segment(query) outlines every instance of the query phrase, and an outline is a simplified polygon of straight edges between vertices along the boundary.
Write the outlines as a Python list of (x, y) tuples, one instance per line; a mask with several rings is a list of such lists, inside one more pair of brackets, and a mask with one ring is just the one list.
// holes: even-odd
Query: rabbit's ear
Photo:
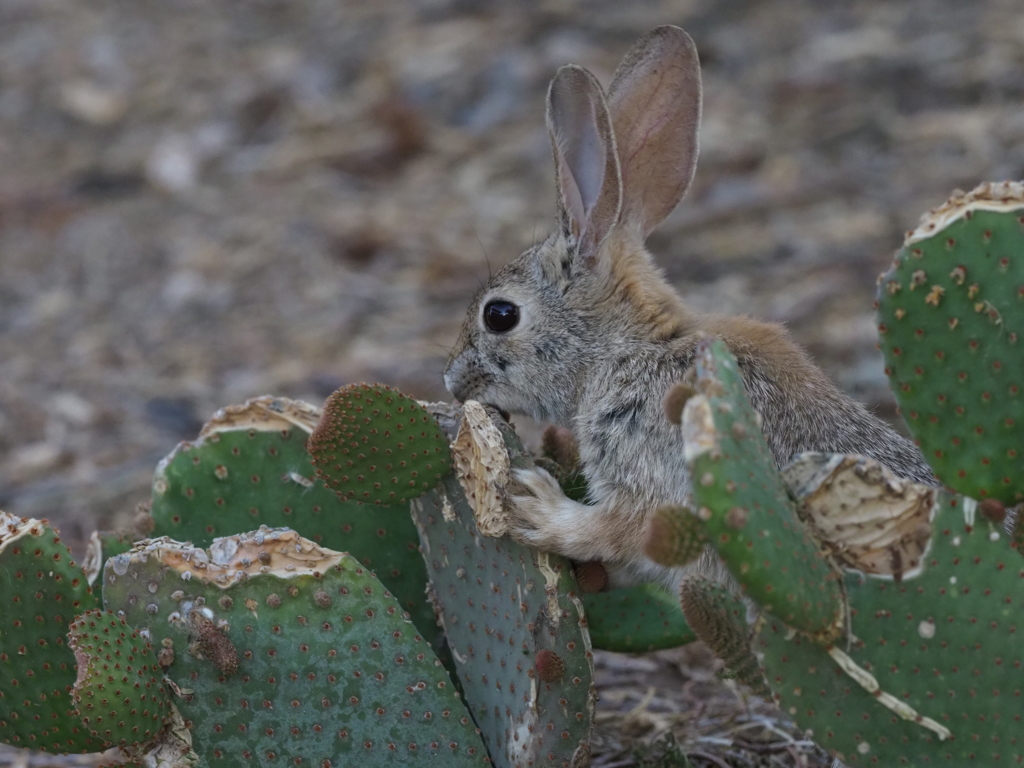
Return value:
[(601, 244), (618, 220), (621, 202), (621, 179), (610, 115), (601, 86), (587, 70), (574, 65), (567, 65), (559, 69), (549, 88), (547, 107), (547, 124), (552, 144), (559, 190), (563, 226), (577, 238), (580, 256), (591, 262), (596, 256)]
[(676, 26), (661, 26), (644, 35), (630, 49), (617, 69), (608, 93), (608, 101), (622, 165), (621, 172), (623, 195), (621, 218), (624, 224), (637, 228), (644, 239), (676, 206), (687, 190), (693, 177), (698, 151), (698, 133), (702, 99), (699, 61), (696, 47), (687, 33)]

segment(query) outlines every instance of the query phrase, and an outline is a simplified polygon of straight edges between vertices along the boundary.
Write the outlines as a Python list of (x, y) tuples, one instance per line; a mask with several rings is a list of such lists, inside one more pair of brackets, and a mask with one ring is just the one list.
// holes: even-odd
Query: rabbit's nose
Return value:
[(465, 367), (461, 363), (459, 358), (457, 357), (450, 360), (447, 365), (443, 376), (444, 383), (446, 388), (458, 402), (463, 402), (464, 397), (460, 396), (460, 380), (459, 372)]

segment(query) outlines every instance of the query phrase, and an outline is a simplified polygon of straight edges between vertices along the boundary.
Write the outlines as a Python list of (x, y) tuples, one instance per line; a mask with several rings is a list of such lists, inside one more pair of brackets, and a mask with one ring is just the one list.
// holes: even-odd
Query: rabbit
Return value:
[(556, 231), (494, 274), (472, 302), (443, 376), (447, 388), (458, 401), (472, 399), (569, 428), (576, 438), (590, 496), (588, 505), (569, 500), (549, 473), (542, 469), (518, 470), (510, 507), (512, 536), (522, 543), (580, 561), (602, 561), (613, 587), (652, 581), (676, 589), (683, 574), (655, 564), (642, 554), (646, 520), (661, 505), (686, 502), (688, 485), (681, 431), (663, 415), (662, 396), (690, 367), (697, 341), (705, 333), (722, 339), (738, 359), (747, 394), (761, 417), (764, 434), (780, 467), (802, 451), (858, 453), (873, 457), (902, 477), (934, 485), (933, 475), (916, 446), (837, 388), (780, 326), (747, 318), (698, 313), (687, 307), (654, 263), (644, 244), (647, 235), (676, 207), (692, 181), (698, 150), (702, 84), (696, 47), (687, 33), (676, 26), (659, 26), (634, 44), (616, 71), (607, 95), (591, 72), (573, 64), (561, 67), (552, 81), (547, 96), (547, 125), (552, 145), (559, 204)]

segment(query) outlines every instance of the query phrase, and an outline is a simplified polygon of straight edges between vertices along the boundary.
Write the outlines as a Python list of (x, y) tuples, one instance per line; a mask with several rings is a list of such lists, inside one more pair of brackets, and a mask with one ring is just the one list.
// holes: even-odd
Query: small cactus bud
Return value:
[(575, 572), (581, 592), (589, 594), (603, 591), (607, 587), (608, 581), (607, 571), (602, 563), (595, 561), (580, 563), (575, 566)]
[(659, 508), (649, 521), (644, 542), (644, 553), (657, 564), (668, 566), (679, 566), (688, 564), (700, 556), (708, 540), (704, 524), (701, 520), (684, 507), (670, 505)]
[(1006, 516), (1006, 509), (1003, 503), (997, 499), (993, 498), (988, 498), (981, 501), (978, 506), (978, 509), (985, 518), (990, 521), (997, 524), (1002, 523)]
[(752, 649), (749, 628), (746, 622), (746, 607), (740, 596), (731, 592), (729, 588), (698, 576), (693, 576), (683, 581), (680, 592), (682, 608), (688, 623), (702, 641), (706, 643), (725, 664), (731, 674), (750, 686), (761, 695), (765, 695), (768, 691)]

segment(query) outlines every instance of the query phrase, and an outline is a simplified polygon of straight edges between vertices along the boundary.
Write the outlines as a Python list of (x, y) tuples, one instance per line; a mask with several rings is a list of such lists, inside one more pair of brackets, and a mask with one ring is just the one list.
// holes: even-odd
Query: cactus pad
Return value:
[[(476, 526), (473, 510), (456, 476), (449, 476), (438, 491), (412, 503), (432, 584), (434, 605), (443, 623), (469, 707), (482, 732), (495, 767), (532, 766), (574, 766), (587, 764), (595, 701), (592, 655), (583, 611), (569, 560), (520, 546), (508, 538), (485, 537)], [(471, 427), (461, 421), (461, 409), (447, 406), (432, 407), (445, 431), (453, 435), (461, 427), (476, 432), (476, 439), (466, 441), (463, 450), (468, 453), (471, 444), (485, 447), (489, 455), (471, 461), (467, 453), (462, 458), (476, 465), (491, 464), (495, 472), (528, 462), (508, 424), (488, 420), (493, 433), (480, 424)], [(498, 461), (491, 439), (495, 433), (512, 448), (512, 455)], [(485, 411), (471, 400), (466, 406), (479, 416)], [(554, 655), (565, 665), (556, 680)], [(496, 501), (491, 497), (475, 499), (477, 505)], [(538, 657), (544, 674), (550, 681), (539, 678)]]
[(656, 584), (642, 584), (636, 586), (583, 594), (582, 598), (592, 643), (595, 649), (632, 653), (639, 653), (679, 646), (693, 641), (695, 637), (684, 616), (677, 597)]
[(95, 608), (98, 602), (87, 583), (84, 572), (72, 560), (70, 551), (43, 521), (15, 517), (0, 511), (0, 621), (0, 741), (17, 746), (52, 752), (89, 752), (102, 750), (106, 743), (93, 737), (73, 712), (73, 705), (68, 693), (75, 681), (75, 658), (66, 641), (68, 625), (77, 614)]
[(801, 523), (759, 427), (755, 411), (746, 396), (737, 363), (722, 341), (700, 340), (694, 364), (697, 394), (686, 400), (682, 426), (694, 508), (698, 518), (704, 522), (714, 547), (748, 596), (781, 617), (797, 630), (822, 638), (835, 637), (841, 628), (844, 612), (839, 576)]
[(824, 647), (794, 632), (773, 616), (765, 616), (754, 645), (779, 705), (820, 744), (850, 766), (925, 766), (929, 765), (974, 766), (1013, 765), (1024, 760), (1022, 693), (1024, 689), (1024, 652), (1018, 632), (1024, 624), (1024, 569), (1001, 526), (982, 518), (974, 501), (942, 493), (936, 503), (935, 534), (918, 575), (905, 574), (902, 582), (851, 573), (846, 579), (851, 619), (848, 640)]
[(307, 765), (485, 765), (487, 755), (471, 718), (440, 662), (385, 587), (350, 555), (325, 550), (287, 529), (267, 529), (217, 540), (205, 551), (165, 539), (152, 540), (107, 561), (103, 593), (109, 607), (119, 606), (128, 621), (148, 633), (154, 644), (174, 649), (167, 673), (183, 693), (177, 707), (191, 725), (194, 750), (210, 765), (247, 766), (280, 760)]
[(77, 663), (77, 677), (72, 694), (74, 705), (85, 726), (99, 739), (122, 747), (139, 745), (154, 739), (170, 713), (170, 701), (168, 692), (162, 681), (164, 672), (157, 663), (156, 656), (148, 641), (114, 614), (97, 609), (78, 616), (70, 625), (68, 639)]
[(1019, 375), (1024, 366), (1024, 183), (984, 184), (966, 195), (961, 193), (922, 218), (921, 226), (909, 233), (890, 270), (879, 278), (878, 319), (886, 369), (904, 418), (938, 477), (951, 488), (977, 499), (995, 498), (1009, 505), (1024, 501), (1024, 388)]
[(306, 440), (320, 419), (320, 411), (308, 404), (283, 398), (262, 397), (220, 410), (202, 429), (198, 440), (180, 445), (158, 465), (153, 484), (152, 515), (156, 524), (152, 536), (166, 536), (206, 547), (215, 538), (253, 530), (261, 526), (286, 526), (328, 548), (351, 553), (378, 576), (403, 605), (426, 638), (433, 642), (437, 634), (432, 611), (425, 598), (426, 571), (418, 550), (418, 535), (406, 509), (377, 509), (353, 502), (342, 502), (315, 477), (306, 448)]
[(416, 401), (385, 385), (354, 384), (335, 391), (325, 402), (321, 419), (309, 439), (309, 449), (318, 476), (344, 500), (383, 505), (400, 505), (429, 491), (451, 470), (452, 462), (447, 440), (431, 415)]

